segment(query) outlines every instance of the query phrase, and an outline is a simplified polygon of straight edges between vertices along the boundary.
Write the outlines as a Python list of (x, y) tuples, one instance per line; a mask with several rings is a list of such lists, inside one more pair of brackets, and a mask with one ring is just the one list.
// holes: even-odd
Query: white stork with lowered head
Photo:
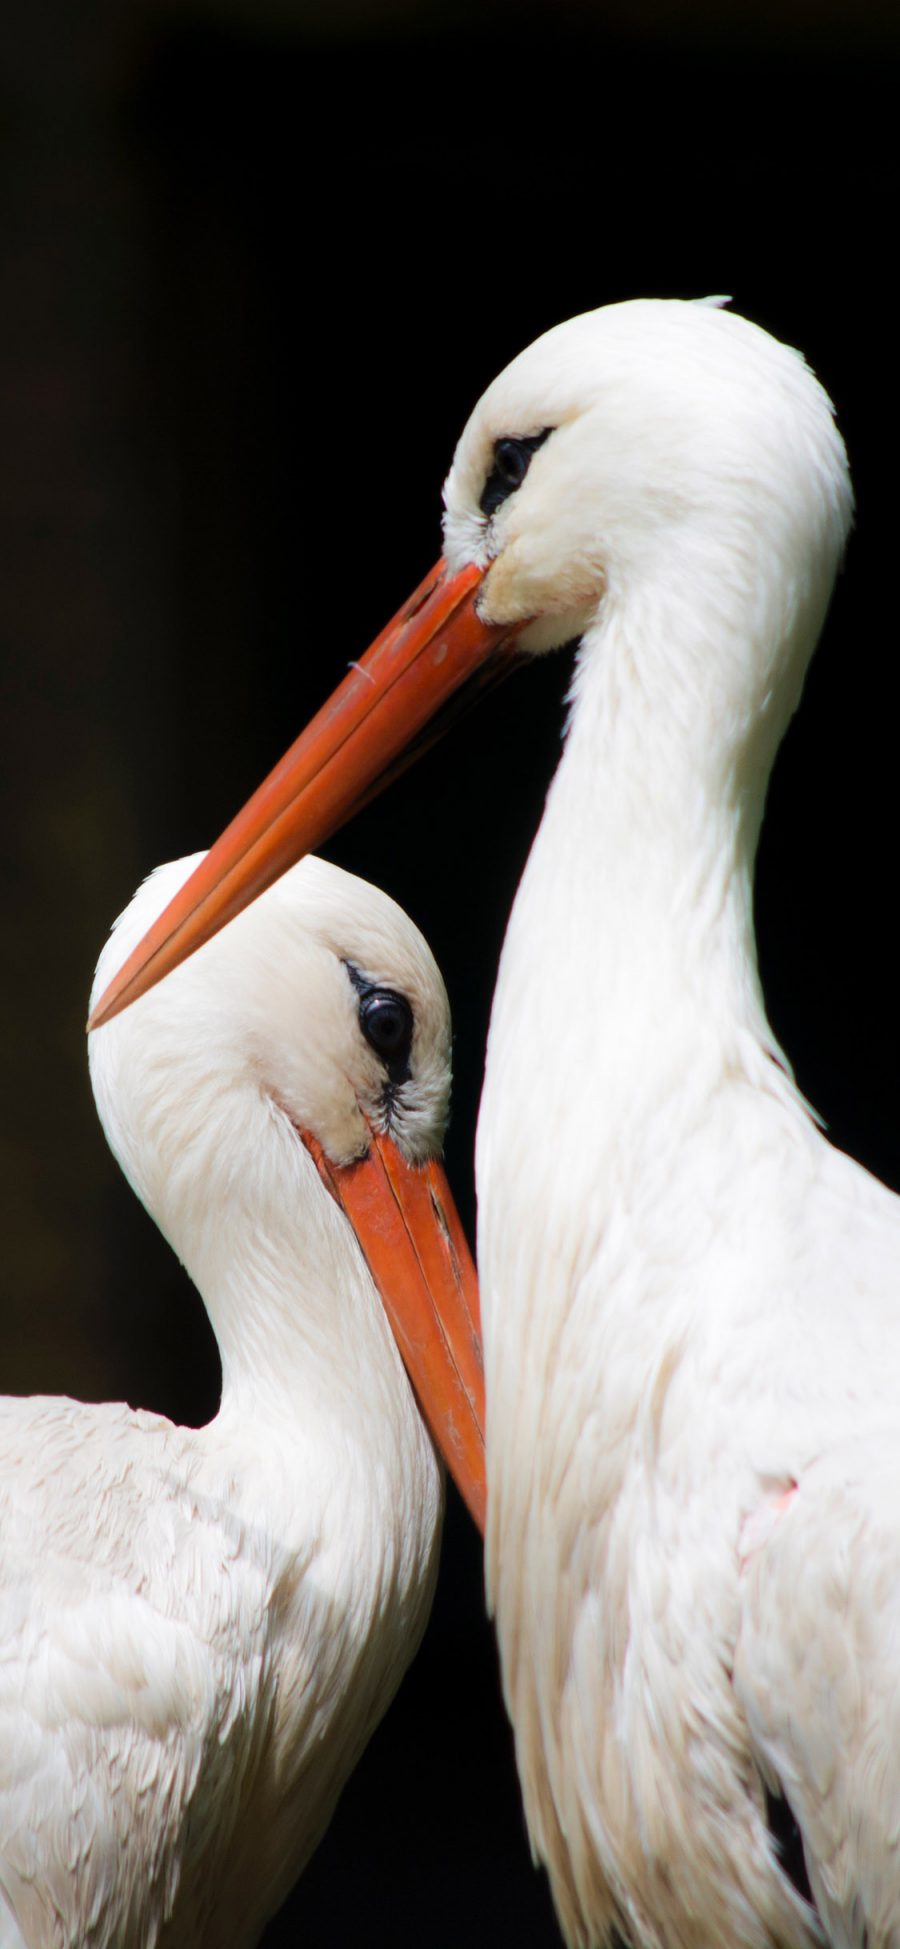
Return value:
[[(852, 513), (847, 461), (827, 396), (799, 355), (717, 304), (647, 301), (613, 306), (559, 326), (526, 350), (488, 389), (463, 432), (446, 487), (446, 562), (374, 647), (364, 680), (350, 678), (211, 856), (209, 871), (149, 943), (149, 972), (344, 814), (457, 684), (515, 642), (528, 654), (580, 637), (566, 744), (510, 921), (495, 995), (477, 1151), (488, 1414), (488, 1574), (529, 1826), (570, 1945), (608, 1944), (615, 1929), (642, 1949), (893, 1949), (900, 1940), (900, 1203), (827, 1140), (795, 1085), (765, 1017), (753, 932), (753, 867), (769, 772), (819, 634)], [(803, 1849), (795, 1878), (775, 1833), (778, 1807), (792, 1815)]]
[[(40, 1949), (251, 1949), (327, 1827), (341, 1789), (412, 1659), (428, 1617), (436, 1574), (442, 1503), (440, 1469), (400, 1357), (400, 1345), (433, 1428), (463, 1462), (472, 1513), (483, 1515), (476, 1286), (438, 1157), (448, 1107), (450, 1031), (446, 990), (425, 942), (400, 908), (371, 886), (309, 857), (165, 984), (89, 1038), (97, 1110), (118, 1162), (201, 1290), (217, 1338), (223, 1369), (221, 1409), (198, 1431), (128, 1407), (39, 1398), (0, 1402), (0, 1944)], [(162, 867), (138, 892), (99, 959), (95, 995), (198, 861)]]

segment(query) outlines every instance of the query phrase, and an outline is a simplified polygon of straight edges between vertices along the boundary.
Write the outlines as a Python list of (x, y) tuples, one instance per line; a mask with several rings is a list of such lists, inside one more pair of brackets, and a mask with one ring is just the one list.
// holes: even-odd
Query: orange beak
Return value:
[[(513, 665), (514, 630), (482, 623), (475, 610), (481, 571), (470, 566), (451, 578), (441, 561), (350, 673), (200, 864), (111, 982), (90, 1018), (94, 1030), (163, 977), (268, 887), (302, 855), (314, 850), (442, 732), (450, 699), (481, 689)], [(476, 1275), (443, 1172), (433, 1163), (420, 1170), (407, 1165), (389, 1139), (375, 1135), (366, 1158), (347, 1168), (332, 1167), (312, 1137), (303, 1134), (322, 1175), (350, 1218), (379, 1289), (423, 1414), (482, 1533), (485, 1519), (484, 1397)]]
[(513, 630), (481, 623), (475, 607), (482, 571), (469, 566), (452, 578), (440, 561), (316, 716), (205, 857), (107, 987), (87, 1025), (94, 1030), (151, 987), (257, 897), (303, 854), (312, 852), (442, 733), (449, 699), (479, 690), (512, 666)]
[(425, 1420), (479, 1530), (484, 1535), (486, 1499), (484, 1448), (485, 1408), (477, 1276), (443, 1168), (433, 1160), (419, 1168), (406, 1162), (390, 1137), (374, 1132), (367, 1156), (347, 1166), (333, 1165), (314, 1136), (300, 1132), (323, 1180), (351, 1222), (378, 1290)]

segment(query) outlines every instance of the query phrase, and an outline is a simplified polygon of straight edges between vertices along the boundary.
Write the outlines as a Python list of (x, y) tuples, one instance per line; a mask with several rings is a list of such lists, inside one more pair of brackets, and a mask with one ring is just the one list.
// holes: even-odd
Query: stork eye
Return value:
[(413, 1012), (405, 996), (385, 987), (379, 987), (364, 976), (355, 964), (346, 959), (344, 966), (358, 997), (358, 1021), (365, 1040), (384, 1064), (391, 1084), (398, 1085), (410, 1078), (410, 1058), (414, 1026)]
[(552, 429), (547, 428), (534, 435), (517, 438), (501, 438), (495, 443), (492, 469), (487, 478), (479, 503), (482, 514), (490, 517), (507, 498), (520, 487), (527, 473), (534, 452), (543, 444)]
[(530, 455), (520, 443), (511, 439), (498, 441), (495, 450), (495, 470), (512, 491), (520, 485), (527, 471)]
[(405, 998), (391, 991), (375, 989), (361, 999), (359, 1010), (360, 1026), (367, 1042), (390, 1068), (400, 1062), (407, 1066), (411, 1047), (413, 1027), (412, 1012)]

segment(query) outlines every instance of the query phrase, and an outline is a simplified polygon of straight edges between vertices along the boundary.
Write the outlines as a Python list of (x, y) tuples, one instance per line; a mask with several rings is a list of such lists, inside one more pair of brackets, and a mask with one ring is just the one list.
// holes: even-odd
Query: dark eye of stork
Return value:
[(487, 478), (479, 503), (481, 512), (489, 518), (503, 502), (520, 487), (527, 473), (533, 454), (544, 442), (552, 429), (547, 428), (534, 435), (517, 438), (501, 438), (495, 443), (492, 469)]
[(408, 1004), (403, 997), (386, 990), (377, 990), (361, 1001), (359, 1011), (360, 1024), (366, 1040), (388, 1065), (408, 1059), (412, 1034), (412, 1017)]
[(412, 1009), (405, 996), (387, 988), (370, 983), (351, 962), (346, 962), (347, 973), (359, 997), (358, 1018), (361, 1031), (366, 1041), (384, 1064), (391, 1083), (398, 1084), (408, 1080), (410, 1075), (410, 1058), (414, 1024)]

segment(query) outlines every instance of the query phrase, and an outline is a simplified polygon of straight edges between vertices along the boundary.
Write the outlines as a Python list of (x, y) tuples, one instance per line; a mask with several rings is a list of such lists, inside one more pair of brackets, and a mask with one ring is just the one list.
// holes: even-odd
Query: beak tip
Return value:
[(85, 1033), (90, 1034), (104, 1025), (122, 1010), (128, 998), (128, 991), (118, 991), (115, 977), (104, 991), (95, 1005), (90, 1009), (85, 1026)]

